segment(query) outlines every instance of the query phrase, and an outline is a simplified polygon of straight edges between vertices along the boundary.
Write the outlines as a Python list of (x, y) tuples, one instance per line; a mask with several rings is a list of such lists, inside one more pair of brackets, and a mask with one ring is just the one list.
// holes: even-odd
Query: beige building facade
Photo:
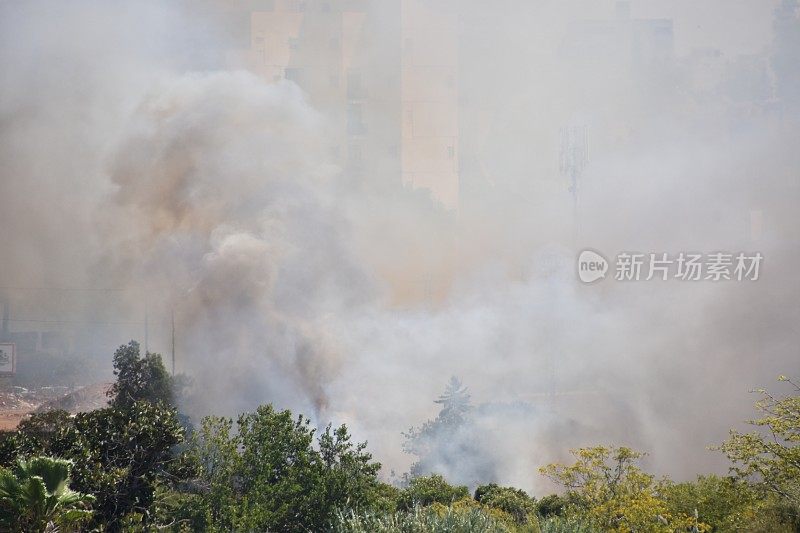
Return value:
[(313, 105), (331, 117), (334, 128), (331, 151), (350, 177), (368, 186), (394, 181), (413, 189), (424, 189), (447, 210), (457, 210), (459, 201), (458, 143), (458, 14), (444, 2), (425, 0), (357, 0), (321, 1), (274, 0), (253, 6), (250, 15), (250, 48), (245, 53), (245, 66), (271, 84), (287, 79), (301, 87)]

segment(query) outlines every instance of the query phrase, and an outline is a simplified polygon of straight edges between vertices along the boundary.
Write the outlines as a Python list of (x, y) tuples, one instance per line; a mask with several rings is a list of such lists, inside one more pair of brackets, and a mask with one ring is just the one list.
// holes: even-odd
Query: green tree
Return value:
[(111, 532), (119, 529), (121, 520), (127, 513), (138, 512), (147, 517), (157, 480), (171, 480), (180, 462), (173, 452), (174, 446), (183, 440), (183, 429), (178, 422), (175, 410), (161, 404), (138, 402), (125, 409), (110, 407), (77, 415), (44, 442), (38, 452), (71, 460), (74, 465), (72, 472), (73, 485), (76, 489), (96, 496), (94, 524), (104, 524)]
[[(571, 492), (577, 503), (571, 510), (590, 519), (598, 528), (619, 533), (627, 533), (631, 531), (657, 533), (671, 533), (677, 529), (692, 527), (694, 518), (683, 515), (671, 515), (668, 506), (659, 493), (654, 478), (641, 470), (637, 464), (643, 454), (624, 447), (607, 447), (599, 446), (570, 451), (577, 460), (573, 465), (551, 464), (540, 469), (541, 473)], [(701, 532), (709, 528), (704, 524), (699, 524)]]
[(468, 390), (456, 376), (451, 376), (443, 394), (434, 402), (442, 406), (439, 417), (443, 419), (447, 419), (462, 420), (472, 408), (470, 401), (471, 397)]
[(22, 459), (38, 455), (47, 455), (72, 460), (72, 483), (76, 490), (95, 495), (93, 524), (111, 531), (121, 530), (124, 518), (129, 522), (136, 516), (142, 528), (152, 522), (152, 507), (157, 486), (170, 487), (182, 478), (189, 477), (192, 471), (182, 455), (177, 453), (176, 446), (184, 441), (184, 431), (172, 402), (171, 379), (164, 369), (159, 356), (152, 354), (139, 358), (138, 343), (132, 342), (116, 351), (114, 365), (118, 379), (111, 389), (113, 398), (109, 407), (73, 416), (64, 411), (37, 413), (22, 421), (16, 431), (5, 433), (0, 438), (0, 464), (10, 466)]
[(537, 508), (535, 499), (529, 496), (525, 491), (511, 487), (502, 487), (494, 483), (486, 485), (482, 485), (477, 488), (474, 495), (475, 500), (483, 505), (501, 510), (511, 516), (518, 525), (525, 525), (535, 521)]
[(346, 502), (350, 508), (361, 509), (372, 507), (379, 493), (386, 494), (388, 490), (377, 485), (377, 474), (380, 469), (380, 463), (371, 462), (372, 456), (366, 450), (366, 442), (353, 444), (345, 425), (334, 428), (329, 424), (318, 440), (319, 456), (323, 473), (322, 500), (330, 503), (325, 511), (326, 516), (330, 516), (339, 502)]
[(127, 408), (140, 401), (146, 401), (152, 403), (162, 402), (168, 405), (175, 405), (175, 395), (173, 380), (165, 368), (160, 354), (148, 353), (141, 357), (139, 343), (131, 340), (128, 345), (119, 346), (113, 357), (114, 374), (118, 377), (108, 393), (111, 398), (111, 405), (118, 408)]
[(436, 473), (444, 475), (455, 482), (470, 485), (476, 485), (486, 479), (494, 476), (493, 456), (486, 448), (486, 440), (491, 434), (483, 430), (477, 423), (469, 393), (458, 378), (452, 376), (443, 393), (433, 402), (440, 405), (441, 409), (435, 419), (426, 421), (420, 427), (411, 427), (404, 435), (403, 451), (417, 457), (408, 472), (411, 477), (421, 476)]
[(0, 432), (0, 466), (10, 467), (15, 464), (19, 458), (28, 457), (43, 453), (47, 451), (52, 440), (62, 428), (69, 427), (72, 423), (72, 419), (69, 413), (63, 410), (53, 410), (40, 413), (34, 413), (23, 419), (14, 431), (8, 431)]
[(733, 463), (731, 471), (737, 478), (749, 481), (762, 490), (774, 495), (790, 509), (796, 521), (800, 515), (800, 394), (800, 387), (793, 381), (785, 376), (780, 376), (779, 381), (786, 383), (791, 389), (791, 394), (781, 398), (774, 396), (764, 389), (755, 390), (761, 397), (755, 404), (761, 416), (748, 422), (759, 430), (749, 433), (741, 433), (732, 429), (728, 440), (718, 447)]
[(740, 478), (750, 479), (794, 505), (800, 506), (800, 395), (800, 387), (787, 377), (780, 375), (779, 380), (787, 383), (792, 387), (794, 394), (783, 398), (777, 398), (763, 389), (756, 390), (762, 396), (756, 403), (756, 409), (763, 415), (759, 418), (748, 422), (764, 431), (743, 434), (732, 429), (729, 439), (718, 448), (733, 462), (732, 472)]
[(728, 532), (748, 530), (748, 526), (758, 514), (761, 500), (751, 486), (746, 482), (732, 478), (711, 475), (700, 476), (693, 482), (674, 483), (666, 481), (661, 484), (660, 491), (672, 515), (693, 516), (696, 512), (698, 520), (711, 526), (712, 531)]
[(426, 506), (436, 503), (448, 505), (460, 500), (470, 498), (469, 491), (466, 486), (455, 486), (448, 483), (443, 476), (436, 474), (428, 476), (421, 476), (410, 478), (408, 485), (402, 492), (399, 499), (399, 505), (401, 509), (410, 509), (416, 506)]
[(4, 531), (25, 533), (53, 531), (57, 528), (62, 531), (75, 531), (92, 516), (92, 512), (88, 509), (94, 498), (90, 495), (83, 494), (69, 489), (69, 482), (72, 465), (70, 461), (45, 457), (36, 457), (26, 461), (20, 459), (13, 470), (0, 467), (0, 529)]
[(208, 510), (209, 522), (214, 530), (279, 531), (319, 531), (328, 527), (337, 510), (371, 508), (385, 491), (375, 477), (380, 467), (365, 450), (365, 444), (353, 444), (344, 426), (334, 429), (330, 426), (315, 440), (315, 431), (303, 416), (293, 417), (290, 411), (276, 411), (270, 404), (258, 408), (255, 412), (242, 414), (237, 421), (238, 431), (234, 433), (232, 420), (224, 418), (205, 418), (191, 444), (188, 453), (199, 466), (201, 476), (190, 484), (195, 492), (203, 497)]

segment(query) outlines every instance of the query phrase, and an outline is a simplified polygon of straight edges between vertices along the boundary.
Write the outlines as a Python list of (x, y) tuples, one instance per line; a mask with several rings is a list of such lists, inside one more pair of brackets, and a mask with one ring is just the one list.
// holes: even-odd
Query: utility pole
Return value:
[(149, 335), (148, 312), (148, 306), (146, 302), (145, 305), (144, 328), (144, 345), (145, 351), (144, 349), (145, 357), (149, 352)]
[(587, 127), (584, 125), (571, 125), (562, 129), (561, 134), (561, 145), (559, 161), (559, 168), (562, 175), (566, 177), (568, 181), (568, 190), (572, 196), (574, 206), (577, 211), (579, 197), (580, 179), (588, 162), (588, 140)]
[(174, 307), (171, 311), (171, 356), (172, 376), (175, 377), (175, 324)]
[(0, 336), (3, 340), (7, 340), (9, 337), (10, 328), (9, 330), (10, 314), (10, 299), (6, 296), (2, 302), (3, 306), (2, 323), (2, 333)]

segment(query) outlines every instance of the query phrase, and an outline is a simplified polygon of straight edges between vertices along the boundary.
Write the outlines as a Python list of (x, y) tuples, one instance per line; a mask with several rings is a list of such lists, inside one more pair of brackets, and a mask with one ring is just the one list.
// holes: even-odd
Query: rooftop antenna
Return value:
[(586, 125), (571, 125), (561, 129), (561, 144), (559, 162), (559, 168), (561, 175), (567, 179), (568, 183), (568, 190), (572, 196), (574, 205), (577, 210), (579, 198), (580, 179), (588, 162), (588, 134)]

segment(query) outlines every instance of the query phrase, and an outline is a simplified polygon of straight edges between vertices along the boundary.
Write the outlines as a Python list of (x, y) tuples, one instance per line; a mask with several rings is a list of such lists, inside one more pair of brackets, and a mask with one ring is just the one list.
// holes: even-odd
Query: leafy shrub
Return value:
[(523, 525), (528, 524), (536, 520), (536, 502), (525, 491), (511, 487), (501, 487), (496, 484), (480, 485), (475, 492), (475, 500), (484, 505), (501, 510), (510, 515), (517, 524)]
[(270, 404), (240, 416), (237, 422), (238, 432), (233, 433), (231, 419), (212, 417), (204, 419), (187, 453), (200, 468), (200, 476), (192, 484), (194, 493), (200, 495), (208, 509), (210, 522), (216, 530), (277, 531), (319, 531), (328, 527), (337, 510), (349, 507), (359, 510), (371, 508), (381, 497), (392, 494), (377, 481), (376, 474), (380, 467), (365, 450), (365, 444), (352, 444), (345, 426), (333, 429), (329, 425), (317, 440), (317, 448), (313, 446), (315, 433), (308, 420), (301, 416), (295, 419), (289, 411), (277, 412)]
[(418, 506), (423, 507), (436, 503), (447, 505), (459, 500), (469, 498), (469, 489), (465, 486), (457, 486), (451, 485), (440, 475), (435, 474), (428, 476), (413, 477), (409, 480), (408, 485), (401, 493), (398, 506), (402, 509), (411, 509)]
[(76, 463), (73, 475), (75, 484), (80, 490), (97, 495), (97, 519), (113, 528), (120, 518), (129, 512), (138, 511), (146, 515), (152, 502), (156, 483), (159, 479), (171, 477), (170, 470), (178, 464), (172, 452), (173, 447), (183, 440), (183, 430), (178, 421), (175, 410), (160, 404), (137, 402), (127, 409), (107, 408), (76, 415), (70, 425), (59, 432), (48, 448), (50, 454), (71, 459)]
[(63, 531), (74, 531), (93, 514), (88, 508), (95, 499), (90, 495), (83, 494), (69, 489), (69, 482), (72, 465), (70, 461), (45, 457), (36, 457), (29, 460), (19, 460), (13, 470), (0, 468), (0, 530), (10, 532), (31, 533), (59, 529)]
[(104, 524), (112, 531), (118, 529), (121, 518), (130, 512), (140, 512), (146, 519), (152, 502), (155, 483), (160, 479), (172, 478), (172, 472), (180, 463), (173, 454), (173, 447), (183, 441), (183, 430), (178, 421), (175, 410), (162, 404), (138, 402), (125, 409), (110, 407), (76, 415), (72, 417), (65, 412), (53, 412), (34, 415), (22, 424), (18, 430), (7, 435), (0, 444), (0, 455), (5, 464), (35, 455), (47, 455), (71, 460), (73, 465), (71, 473), (72, 483), (77, 490), (97, 496), (94, 518), (95, 525)]
[(566, 509), (569, 503), (569, 499), (565, 497), (555, 494), (551, 494), (540, 499), (536, 504), (536, 510), (538, 515), (544, 518), (548, 518), (552, 516), (563, 516)]
[(20, 422), (16, 430), (0, 432), (0, 466), (10, 466), (15, 465), (18, 459), (44, 453), (49, 450), (51, 442), (61, 429), (68, 427), (72, 424), (72, 419), (68, 411), (58, 410), (47, 411), (47, 412), (31, 414)]

